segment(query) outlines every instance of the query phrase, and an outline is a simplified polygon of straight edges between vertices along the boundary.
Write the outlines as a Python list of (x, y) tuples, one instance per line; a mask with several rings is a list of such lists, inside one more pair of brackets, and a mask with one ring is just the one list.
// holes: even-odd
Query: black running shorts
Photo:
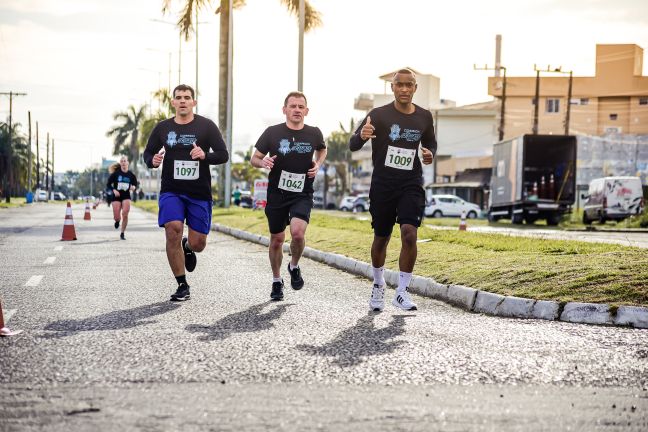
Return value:
[(372, 218), (372, 225), (375, 235), (381, 237), (387, 237), (391, 235), (395, 223), (398, 222), (400, 225), (407, 224), (419, 227), (423, 218), (425, 206), (425, 194), (424, 190), (420, 185), (414, 184), (403, 187), (402, 189), (384, 188), (374, 184), (371, 188), (370, 193), (370, 211)]
[(309, 193), (284, 193), (281, 191), (268, 192), (268, 199), (265, 211), (266, 216), (268, 220), (269, 229), (271, 234), (277, 234), (283, 232), (293, 217), (309, 222), (311, 210), (313, 206), (313, 196)]

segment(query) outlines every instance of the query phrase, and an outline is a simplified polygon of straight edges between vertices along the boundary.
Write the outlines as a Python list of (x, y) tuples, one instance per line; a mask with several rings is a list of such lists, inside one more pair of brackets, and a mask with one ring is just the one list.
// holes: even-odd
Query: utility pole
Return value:
[(46, 164), (45, 168), (46, 174), (45, 188), (47, 193), (46, 200), (47, 202), (49, 199), (50, 192), (49, 187), (49, 141), (50, 143), (49, 135), (49, 131), (47, 134), (46, 156)]
[(39, 146), (39, 135), (38, 122), (36, 122), (36, 189), (39, 189), (41, 180), (40, 173), (40, 167)]
[(51, 188), (52, 194), (54, 191), (55, 180), (54, 177), (54, 139), (52, 139), (52, 165), (51, 172), (52, 170), (51, 181)]
[(538, 126), (539, 104), (539, 100), (540, 78), (540, 70), (534, 64), (534, 69), (536, 72), (535, 94), (534, 101), (534, 117), (533, 121), (532, 134), (537, 135), (538, 133)]
[(4, 185), (5, 199), (6, 203), (10, 203), (11, 191), (11, 179), (13, 175), (12, 170), (12, 133), (13, 135), (12, 126), (12, 108), (13, 96), (26, 96), (28, 93), (19, 93), (10, 91), (9, 93), (4, 92), (0, 92), (0, 95), (8, 95), (10, 103), (9, 104), (10, 109), (9, 110), (8, 139), (8, 158), (7, 156), (8, 163), (7, 172), (5, 175), (5, 187)]
[[(500, 68), (503, 72), (502, 93), (500, 108), (500, 124), (498, 130), (498, 140), (502, 141), (504, 137), (505, 115), (506, 89), (507, 85), (506, 67), (500, 65), (495, 66), (494, 68), (491, 68), (486, 65), (482, 68), (479, 68), (475, 65), (473, 66), (474, 70), (492, 70), (496, 72), (496, 77), (498, 77)], [(497, 82), (495, 85), (497, 86)]]
[(572, 91), (573, 75), (573, 71), (562, 71), (562, 65), (556, 68), (552, 68), (548, 65), (546, 70), (542, 70), (542, 72), (556, 73), (565, 74), (569, 74), (568, 85), (568, 91), (566, 105), (566, 111), (564, 123), (564, 135), (569, 135), (570, 116), (571, 106)]

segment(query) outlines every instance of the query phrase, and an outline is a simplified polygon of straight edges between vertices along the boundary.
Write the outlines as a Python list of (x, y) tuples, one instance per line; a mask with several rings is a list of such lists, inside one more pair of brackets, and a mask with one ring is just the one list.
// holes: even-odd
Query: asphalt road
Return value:
[(418, 312), (404, 312), (388, 306), (383, 313), (368, 313), (369, 282), (307, 259), (301, 264), (306, 286), (297, 292), (287, 289), (284, 302), (269, 302), (270, 274), (266, 248), (212, 232), (206, 251), (198, 256), (198, 268), (188, 276), (193, 300), (180, 304), (167, 301), (176, 286), (166, 261), (163, 230), (157, 227), (155, 216), (133, 209), (125, 241), (120, 241), (105, 204), (92, 212), (92, 221), (83, 221), (83, 205), (73, 207), (78, 241), (60, 242), (65, 209), (61, 204), (39, 204), (0, 212), (0, 294), (5, 309), (13, 311), (9, 326), (24, 333), (0, 340), (0, 431), (171, 430), (354, 430), (499, 431), (566, 430), (644, 431), (648, 429), (648, 331), (557, 322), (505, 319), (469, 313), (430, 299), (416, 297)]

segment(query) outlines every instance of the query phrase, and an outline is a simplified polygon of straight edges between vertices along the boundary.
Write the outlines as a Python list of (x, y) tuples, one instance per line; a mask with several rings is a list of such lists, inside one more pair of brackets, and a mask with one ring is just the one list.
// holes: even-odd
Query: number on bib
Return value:
[(412, 170), (413, 168), (414, 159), (416, 154), (416, 149), (406, 149), (392, 146), (388, 146), (388, 149), (385, 161), (385, 166), (403, 170)]
[(305, 184), (305, 174), (299, 174), (291, 173), (286, 171), (282, 171), (279, 181), (278, 187), (281, 189), (292, 192), (302, 192)]
[(174, 179), (179, 180), (194, 180), (199, 178), (199, 161), (195, 161), (175, 160), (174, 163)]

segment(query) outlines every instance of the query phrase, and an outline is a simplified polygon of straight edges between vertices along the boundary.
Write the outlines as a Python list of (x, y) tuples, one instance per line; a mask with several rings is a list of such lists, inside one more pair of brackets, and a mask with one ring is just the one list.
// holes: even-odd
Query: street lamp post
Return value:
[(504, 137), (505, 115), (506, 89), (507, 85), (506, 69), (507, 68), (499, 64), (492, 68), (491, 68), (486, 65), (483, 68), (479, 68), (475, 65), (473, 66), (474, 70), (493, 70), (497, 72), (499, 69), (503, 70), (502, 93), (501, 103), (500, 110), (500, 124), (498, 130), (499, 136), (499, 141), (502, 141)]
[[(181, 82), (181, 69), (182, 47), (182, 34), (183, 33), (179, 32), (179, 41), (178, 64), (178, 84), (182, 83)], [(165, 24), (170, 25), (174, 25), (172, 26), (177, 27), (177, 24), (172, 22), (162, 20), (158, 19), (151, 19), (151, 21)], [(169, 80), (169, 91), (171, 90), (170, 79)], [(171, 53), (169, 53), (169, 57), (171, 57)], [(169, 64), (171, 61), (171, 59), (169, 59)]]
[(567, 74), (569, 75), (568, 84), (568, 89), (566, 105), (566, 110), (564, 124), (564, 135), (569, 135), (570, 123), (571, 100), (572, 96), (573, 74), (573, 70), (567, 71), (562, 71), (562, 66), (557, 67), (552, 69), (549, 65), (546, 70), (543, 70), (543, 72)]
[(533, 136), (538, 134), (538, 127), (539, 105), (539, 100), (540, 78), (540, 71), (534, 64), (534, 68), (536, 72), (535, 92), (534, 101), (534, 114), (532, 132)]

